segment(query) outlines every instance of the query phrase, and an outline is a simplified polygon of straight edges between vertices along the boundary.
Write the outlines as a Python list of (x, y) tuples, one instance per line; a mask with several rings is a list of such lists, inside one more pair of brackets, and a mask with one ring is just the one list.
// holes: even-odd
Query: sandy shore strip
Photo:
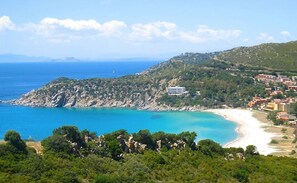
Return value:
[(274, 137), (278, 135), (276, 134), (267, 132), (263, 129), (265, 124), (260, 121), (253, 116), (253, 112), (248, 110), (242, 109), (211, 109), (205, 111), (210, 112), (223, 116), (226, 119), (236, 123), (238, 124), (238, 128), (237, 126), (236, 131), (240, 135), (239, 138), (238, 138), (231, 142), (227, 143), (224, 147), (241, 147), (245, 149), (247, 145), (255, 145), (257, 148), (260, 154), (267, 155), (272, 153), (277, 152), (277, 149), (269, 145), (271, 141), (272, 137)]

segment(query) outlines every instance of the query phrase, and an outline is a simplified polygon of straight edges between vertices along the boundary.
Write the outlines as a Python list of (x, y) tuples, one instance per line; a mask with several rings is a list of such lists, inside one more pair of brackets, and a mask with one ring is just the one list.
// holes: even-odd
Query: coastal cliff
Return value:
[[(24, 95), (19, 99), (12, 102), (17, 105), (55, 107), (129, 107), (142, 109), (163, 110), (196, 110), (208, 108), (218, 108), (223, 106), (236, 107), (244, 107), (256, 94), (260, 96), (265, 96), (264, 83), (254, 81), (254, 76), (260, 73), (288, 72), (289, 70), (285, 70), (285, 65), (297, 65), (296, 55), (297, 45), (297, 41), (293, 42), (278, 44), (267, 44), (251, 47), (242, 47), (221, 52), (205, 53), (186, 53), (159, 64), (139, 74), (110, 79), (89, 79), (77, 80), (65, 78), (59, 78), (49, 83), (41, 88), (30, 92)], [(182, 86), (186, 88), (187, 94), (176, 96), (168, 95), (166, 88), (170, 86)], [(291, 72), (295, 72), (294, 67), (290, 67)]]
[(115, 79), (97, 79), (79, 80), (75, 80), (64, 78), (60, 78), (48, 84), (39, 90), (31, 91), (30, 93), (23, 95), (21, 99), (15, 101), (15, 104), (33, 106), (60, 107), (143, 107), (143, 106), (156, 103), (156, 99), (162, 95), (165, 91), (166, 86), (165, 85), (166, 80), (144, 80), (145, 78), (141, 77), (141, 83), (138, 76), (132, 76), (127, 78)]

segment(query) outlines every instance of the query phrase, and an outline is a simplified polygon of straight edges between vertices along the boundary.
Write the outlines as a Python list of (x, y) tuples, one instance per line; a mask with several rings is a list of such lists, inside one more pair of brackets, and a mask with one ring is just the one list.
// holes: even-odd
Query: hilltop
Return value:
[[(164, 110), (171, 109), (195, 110), (207, 107), (220, 107), (224, 105), (235, 107), (245, 106), (255, 95), (265, 95), (264, 84), (255, 82), (253, 77), (260, 73), (297, 71), (297, 56), (297, 42), (291, 42), (279, 44), (264, 44), (252, 47), (241, 47), (221, 52), (207, 53), (187, 53), (174, 57), (167, 61), (159, 64), (137, 75), (131, 75), (113, 79), (102, 79), (98, 78), (92, 79), (76, 80), (65, 78), (61, 78), (54, 81), (37, 90), (24, 95), (21, 99), (14, 101), (15, 104), (33, 106), (62, 107), (132, 107), (144, 109)], [(168, 86), (184, 86), (188, 92), (187, 94), (178, 96), (168, 95), (167, 90)]]
[(240, 64), (257, 68), (263, 68), (271, 70), (284, 71), (297, 71), (297, 40), (292, 42), (284, 43), (276, 43), (262, 44), (257, 46), (249, 47), (240, 47), (236, 48), (226, 51), (222, 52), (215, 57), (214, 60), (219, 61), (224, 61), (235, 64)]

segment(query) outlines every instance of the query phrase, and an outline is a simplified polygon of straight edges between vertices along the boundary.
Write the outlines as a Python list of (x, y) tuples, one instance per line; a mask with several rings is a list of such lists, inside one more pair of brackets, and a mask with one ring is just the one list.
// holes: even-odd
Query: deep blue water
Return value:
[(21, 95), (30, 91), (30, 90), (38, 88), (59, 77), (68, 77), (74, 79), (80, 79), (100, 77), (103, 78), (113, 78), (122, 76), (130, 74), (134, 74), (142, 71), (160, 62), (157, 61), (143, 61), (140, 63), (135, 61), (125, 62), (121, 62), (75, 62), (67, 63), (63, 62), (57, 63), (53, 62), (41, 63), (0, 63), (0, 100), (5, 100), (18, 98)]
[[(149, 129), (151, 132), (162, 131), (170, 133), (178, 133), (184, 131), (194, 131), (198, 133), (198, 140), (208, 138), (212, 139), (222, 144), (229, 142), (238, 136), (235, 132), (236, 124), (226, 120), (221, 117), (211, 113), (201, 112), (159, 112), (141, 111), (129, 109), (96, 109), (92, 108), (82, 109), (70, 108), (72, 109), (60, 108), (35, 108), (19, 106), (15, 106), (4, 104), (0, 104), (0, 137), (1, 139), (7, 130), (13, 129), (19, 132), (23, 138), (27, 138), (31, 137), (36, 140), (40, 140), (50, 135), (54, 129), (63, 125), (74, 125), (78, 127), (82, 130), (87, 128), (91, 131), (96, 131), (98, 135), (114, 131), (120, 129), (125, 129), (129, 132), (136, 132), (142, 129)], [(115, 62), (93, 63), (36, 63), (0, 64), (0, 100), (14, 99), (31, 90), (40, 87), (53, 79), (63, 76), (77, 79), (97, 77), (117, 77), (142, 71), (157, 63), (154, 61), (150, 62)]]

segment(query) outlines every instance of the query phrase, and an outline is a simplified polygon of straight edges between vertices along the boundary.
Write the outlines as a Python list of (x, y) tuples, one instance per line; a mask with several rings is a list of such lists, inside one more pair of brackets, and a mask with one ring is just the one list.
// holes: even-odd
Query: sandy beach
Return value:
[(238, 124), (238, 126), (236, 130), (239, 134), (239, 138), (238, 138), (231, 142), (227, 143), (224, 147), (240, 147), (244, 148), (249, 145), (255, 145), (257, 148), (260, 154), (266, 155), (277, 152), (276, 148), (269, 145), (273, 137), (278, 136), (278, 134), (274, 133), (266, 132), (264, 128), (266, 124), (263, 123), (257, 119), (253, 116), (253, 112), (248, 110), (242, 109), (212, 109), (206, 111), (211, 112), (222, 116), (226, 119), (234, 122)]

